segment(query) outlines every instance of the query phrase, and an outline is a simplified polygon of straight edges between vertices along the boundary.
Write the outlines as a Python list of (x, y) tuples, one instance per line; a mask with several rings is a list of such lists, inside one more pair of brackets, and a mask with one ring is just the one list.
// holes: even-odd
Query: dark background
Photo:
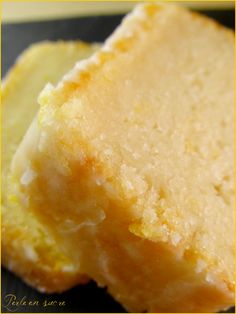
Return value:
[[(4, 76), (8, 70), (14, 63), (19, 54), (32, 43), (44, 40), (73, 40), (80, 39), (89, 42), (103, 42), (112, 32), (120, 22), (123, 16), (121, 15), (104, 16), (77, 18), (60, 20), (14, 24), (14, 23), (2, 25), (2, 76)], [(40, 303), (46, 300), (50, 300), (65, 301), (66, 305), (61, 307), (23, 306), (17, 308), (16, 312), (44, 312), (91, 313), (120, 313), (126, 311), (106, 293), (106, 289), (98, 288), (94, 282), (82, 286), (78, 286), (62, 294), (46, 295), (42, 294), (27, 286), (18, 278), (3, 268), (1, 273), (2, 283), (2, 313), (6, 313), (10, 312), (3, 306), (7, 304), (3, 300), (7, 294), (11, 293), (17, 296), (18, 300), (27, 295), (27, 300), (39, 300)], [(215, 19), (224, 25), (234, 29), (235, 25), (234, 16), (234, 10), (213, 10), (211, 11), (202, 11), (202, 13)], [(235, 309), (233, 308), (227, 312), (234, 313)]]

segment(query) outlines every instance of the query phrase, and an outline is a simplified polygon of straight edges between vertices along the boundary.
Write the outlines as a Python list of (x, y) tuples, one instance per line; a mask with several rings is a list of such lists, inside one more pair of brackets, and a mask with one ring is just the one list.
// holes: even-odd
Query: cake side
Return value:
[[(201, 180), (208, 180), (211, 199), (210, 204), (197, 204), (196, 199), (189, 199), (186, 208), (191, 208), (192, 219), (198, 218), (202, 224), (201, 219), (198, 215), (198, 208), (205, 207), (205, 215), (216, 215), (211, 209), (213, 202), (219, 207), (222, 216), (226, 209), (228, 215), (224, 223), (216, 219), (211, 229), (205, 220), (207, 232), (211, 232), (211, 238), (223, 226), (222, 234), (227, 234), (228, 228), (232, 227), (233, 213), (232, 209), (233, 203), (233, 152), (232, 148), (233, 138), (233, 106), (234, 88), (233, 71), (228, 70), (233, 68), (234, 61), (233, 54), (233, 33), (208, 19), (185, 11), (180, 8), (168, 7), (163, 15), (161, 13), (165, 6), (149, 5), (146, 10), (136, 9), (136, 13), (125, 19), (123, 26), (107, 42), (103, 49), (89, 59), (79, 65), (63, 79), (56, 88), (45, 92), (41, 99), (42, 105), (42, 115), (48, 102), (53, 109), (56, 117), (61, 122), (60, 115), (75, 120), (69, 126), (72, 131), (77, 127), (80, 134), (86, 143), (93, 141), (91, 148), (91, 156), (96, 149), (96, 142), (104, 144), (98, 157), (109, 165), (112, 173), (117, 170), (116, 175), (123, 178), (130, 177), (132, 183), (136, 182), (135, 193), (145, 185), (151, 185), (140, 176), (133, 173), (132, 163), (138, 163), (136, 153), (138, 153), (137, 143), (130, 143), (125, 138), (122, 152), (113, 157), (118, 159), (112, 161), (112, 141), (126, 137), (128, 127), (124, 124), (129, 122), (144, 138), (149, 126), (141, 122), (142, 114), (148, 115), (148, 124), (153, 123), (151, 130), (153, 139), (151, 145), (166, 145), (161, 143), (156, 144), (156, 135), (173, 146), (171, 154), (179, 159), (172, 158), (173, 162), (180, 165), (186, 163), (186, 167), (192, 170), (191, 177), (198, 177), (198, 171), (202, 172), (197, 187), (201, 188)], [(174, 113), (179, 116), (172, 117), (170, 113), (166, 114), (165, 108), (160, 108), (159, 119), (152, 118), (153, 106), (147, 107), (148, 100), (137, 94), (138, 86), (144, 85), (144, 89), (151, 90), (154, 80), (159, 80), (159, 95), (154, 95), (157, 102), (161, 99), (166, 107), (172, 94), (176, 93), (177, 100), (179, 106), (186, 106), (185, 101), (191, 101), (190, 105), (182, 111), (181, 107)], [(106, 123), (106, 116), (100, 117), (99, 125), (89, 126), (89, 119), (93, 120), (96, 113), (95, 103), (99, 103), (99, 96), (93, 94), (93, 84), (97, 84), (101, 94), (110, 104), (110, 108), (105, 108), (108, 117), (115, 105), (126, 118), (122, 122), (122, 134), (115, 134), (114, 130), (110, 128), (110, 122)], [(151, 76), (153, 64), (148, 68), (148, 62), (139, 64), (129, 58), (129, 51), (136, 50), (137, 59), (145, 60), (159, 44), (163, 44), (163, 54), (160, 50), (158, 57), (163, 59), (164, 66), (157, 64), (157, 70), (165, 76), (169, 72), (181, 81), (166, 90), (166, 81), (161, 81), (158, 74)], [(116, 83), (116, 92), (121, 92), (121, 99), (123, 90), (128, 103), (136, 102), (129, 111), (127, 116), (125, 100), (123, 107), (118, 98), (113, 100), (113, 95), (105, 95), (118, 76), (120, 80), (121, 87)], [(150, 43), (149, 35), (155, 14), (157, 14), (157, 24), (162, 31), (157, 32), (154, 44)], [(233, 229), (231, 229), (231, 247), (230, 251), (231, 264), (231, 280), (233, 272)], [(96, 138), (103, 130), (107, 133), (112, 133), (109, 144), (108, 139)], [(186, 213), (182, 213), (177, 209), (172, 211), (173, 219), (183, 218)], [(179, 25), (174, 32), (168, 21), (169, 16)], [(144, 143), (140, 155), (149, 155), (149, 147)], [(129, 81), (129, 74), (123, 73), (124, 67), (132, 72), (132, 76), (138, 79)], [(128, 163), (123, 165), (121, 161), (128, 156), (127, 151), (131, 160), (131, 170)], [(145, 56), (141, 49), (143, 43), (150, 47)], [(184, 22), (189, 26), (189, 33), (181, 37), (185, 27)], [(222, 236), (221, 248), (229, 241)], [(69, 146), (71, 141), (61, 135), (63, 141)], [(171, 130), (172, 122), (177, 127), (176, 134)], [(158, 158), (158, 146), (151, 157)], [(174, 52), (179, 54), (181, 59), (178, 64)], [(145, 81), (140, 76), (140, 67), (144, 73)], [(115, 162), (124, 168), (114, 169)], [(155, 237), (155, 232), (149, 232), (150, 238)], [(68, 101), (63, 104), (63, 96), (68, 97)], [(176, 138), (179, 134), (183, 137), (180, 141)], [(212, 168), (208, 172), (203, 169), (208, 167)], [(79, 121), (77, 122), (74, 116), (75, 112)], [(45, 115), (45, 120), (53, 117)], [(214, 253), (217, 259), (218, 248)], [(181, 184), (178, 192), (181, 196)], [(207, 217), (213, 221), (216, 217)], [(191, 238), (191, 242), (200, 240)], [(152, 167), (152, 160), (147, 167)], [(165, 151), (166, 157), (168, 157), (168, 150)], [(86, 93), (90, 93), (91, 97), (87, 97)], [(212, 134), (207, 130), (212, 128)], [(174, 175), (177, 178), (181, 172)], [(184, 84), (183, 89), (178, 85)], [(159, 195), (163, 192), (160, 187)], [(96, 71), (100, 71), (97, 78)], [(175, 149), (179, 155), (175, 156)], [(198, 30), (202, 33), (197, 36)], [(173, 136), (169, 141), (168, 136)], [(153, 95), (147, 95), (150, 99)], [(78, 98), (78, 102), (72, 100)], [(138, 164), (136, 170), (140, 170)], [(176, 165), (172, 165), (172, 171)], [(198, 65), (199, 59), (202, 64)], [(181, 160), (184, 155), (185, 161)], [(188, 233), (187, 227), (185, 237)]]

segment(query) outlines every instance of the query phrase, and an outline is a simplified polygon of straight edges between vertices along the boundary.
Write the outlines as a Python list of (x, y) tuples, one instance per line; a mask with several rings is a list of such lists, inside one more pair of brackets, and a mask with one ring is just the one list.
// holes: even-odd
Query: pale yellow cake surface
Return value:
[(9, 168), (12, 157), (37, 111), (39, 107), (37, 101), (38, 94), (48, 82), (55, 84), (59, 81), (66, 72), (72, 68), (77, 61), (88, 57), (97, 49), (97, 45), (89, 45), (79, 41), (75, 42), (64, 42), (42, 42), (33, 45), (29, 48), (18, 58), (17, 62), (10, 71), (4, 81), (2, 89), (2, 137), (3, 141), (2, 146), (2, 262), (6, 267), (22, 277), (25, 281), (43, 291), (59, 291), (67, 289), (79, 281), (84, 282), (84, 277), (79, 275), (79, 265), (70, 260), (63, 251), (60, 246), (46, 226), (40, 223), (32, 212), (26, 211), (26, 204), (18, 202), (14, 195), (15, 193), (14, 181), (10, 178), (10, 170)]
[(80, 63), (55, 87), (48, 85), (39, 98), (41, 108), (14, 158), (12, 169), (19, 186), (21, 201), (28, 200), (28, 209), (51, 230), (71, 259), (77, 259), (82, 272), (97, 281), (99, 285), (108, 287), (108, 291), (130, 311), (167, 312), (215, 312), (234, 304), (234, 232), (233, 183), (234, 39), (233, 33), (210, 20), (178, 7), (152, 4), (138, 7), (106, 42), (102, 49), (84, 62)]

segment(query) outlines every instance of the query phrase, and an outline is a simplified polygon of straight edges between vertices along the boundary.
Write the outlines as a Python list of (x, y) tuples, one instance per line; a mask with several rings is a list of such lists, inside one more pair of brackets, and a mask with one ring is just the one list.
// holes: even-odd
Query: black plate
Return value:
[[(2, 271), (2, 312), (6, 313), (13, 312), (43, 312), (90, 313), (118, 313), (125, 312), (124, 309), (107, 294), (105, 289), (98, 288), (94, 282), (81, 286), (76, 287), (67, 292), (62, 294), (46, 295), (39, 293), (26, 285), (18, 278), (3, 268)], [(120, 22), (123, 16), (121, 15), (116, 15), (112, 16), (101, 16), (38, 22), (23, 23), (17, 24), (7, 24), (2, 26), (2, 75), (4, 76), (10, 66), (12, 66), (17, 56), (27, 47), (32, 43), (44, 40), (57, 40), (61, 39), (68, 40), (74, 40), (79, 39), (90, 42), (102, 42), (107, 38)], [(218, 10), (216, 11), (203, 11), (203, 13), (217, 20), (221, 23), (231, 28), (235, 27), (234, 16), (234, 10)], [(16, 296), (18, 301), (25, 297), (27, 301), (39, 301), (39, 305), (21, 305), (6, 308), (8, 298), (5, 297), (10, 293)], [(65, 305), (57, 306), (42, 306), (46, 300), (48, 305), (50, 301), (65, 302)], [(227, 312), (234, 313), (236, 309), (232, 308)]]

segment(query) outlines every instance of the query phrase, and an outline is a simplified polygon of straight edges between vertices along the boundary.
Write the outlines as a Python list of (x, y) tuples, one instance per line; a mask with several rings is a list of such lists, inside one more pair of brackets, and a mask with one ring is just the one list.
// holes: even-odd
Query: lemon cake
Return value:
[(97, 49), (97, 45), (90, 45), (77, 41), (79, 42), (44, 42), (33, 45), (29, 48), (21, 55), (16, 64), (10, 71), (3, 83), (2, 92), (2, 136), (3, 140), (2, 145), (2, 238), (2, 262), (6, 267), (22, 277), (25, 281), (43, 291), (45, 290), (49, 292), (65, 290), (72, 286), (79, 281), (85, 280), (79, 274), (79, 267), (68, 258), (45, 225), (41, 224), (33, 214), (26, 210), (25, 204), (19, 204), (14, 196), (14, 184), (12, 181), (9, 168), (12, 157), (17, 147), (38, 110), (37, 97), (39, 93), (47, 82), (57, 83), (67, 71), (71, 69), (78, 60), (83, 59), (89, 56)]
[(12, 170), (18, 186), (16, 196), (53, 234), (71, 260), (78, 260), (81, 272), (94, 279), (101, 286), (106, 286), (108, 290), (127, 310), (137, 312), (215, 312), (228, 307), (234, 303), (234, 235), (233, 180), (234, 37), (232, 32), (209, 19), (177, 6), (152, 4), (140, 5), (127, 17), (99, 51), (85, 61), (79, 63), (55, 86), (47, 85), (39, 97), (40, 110), (13, 158)]

